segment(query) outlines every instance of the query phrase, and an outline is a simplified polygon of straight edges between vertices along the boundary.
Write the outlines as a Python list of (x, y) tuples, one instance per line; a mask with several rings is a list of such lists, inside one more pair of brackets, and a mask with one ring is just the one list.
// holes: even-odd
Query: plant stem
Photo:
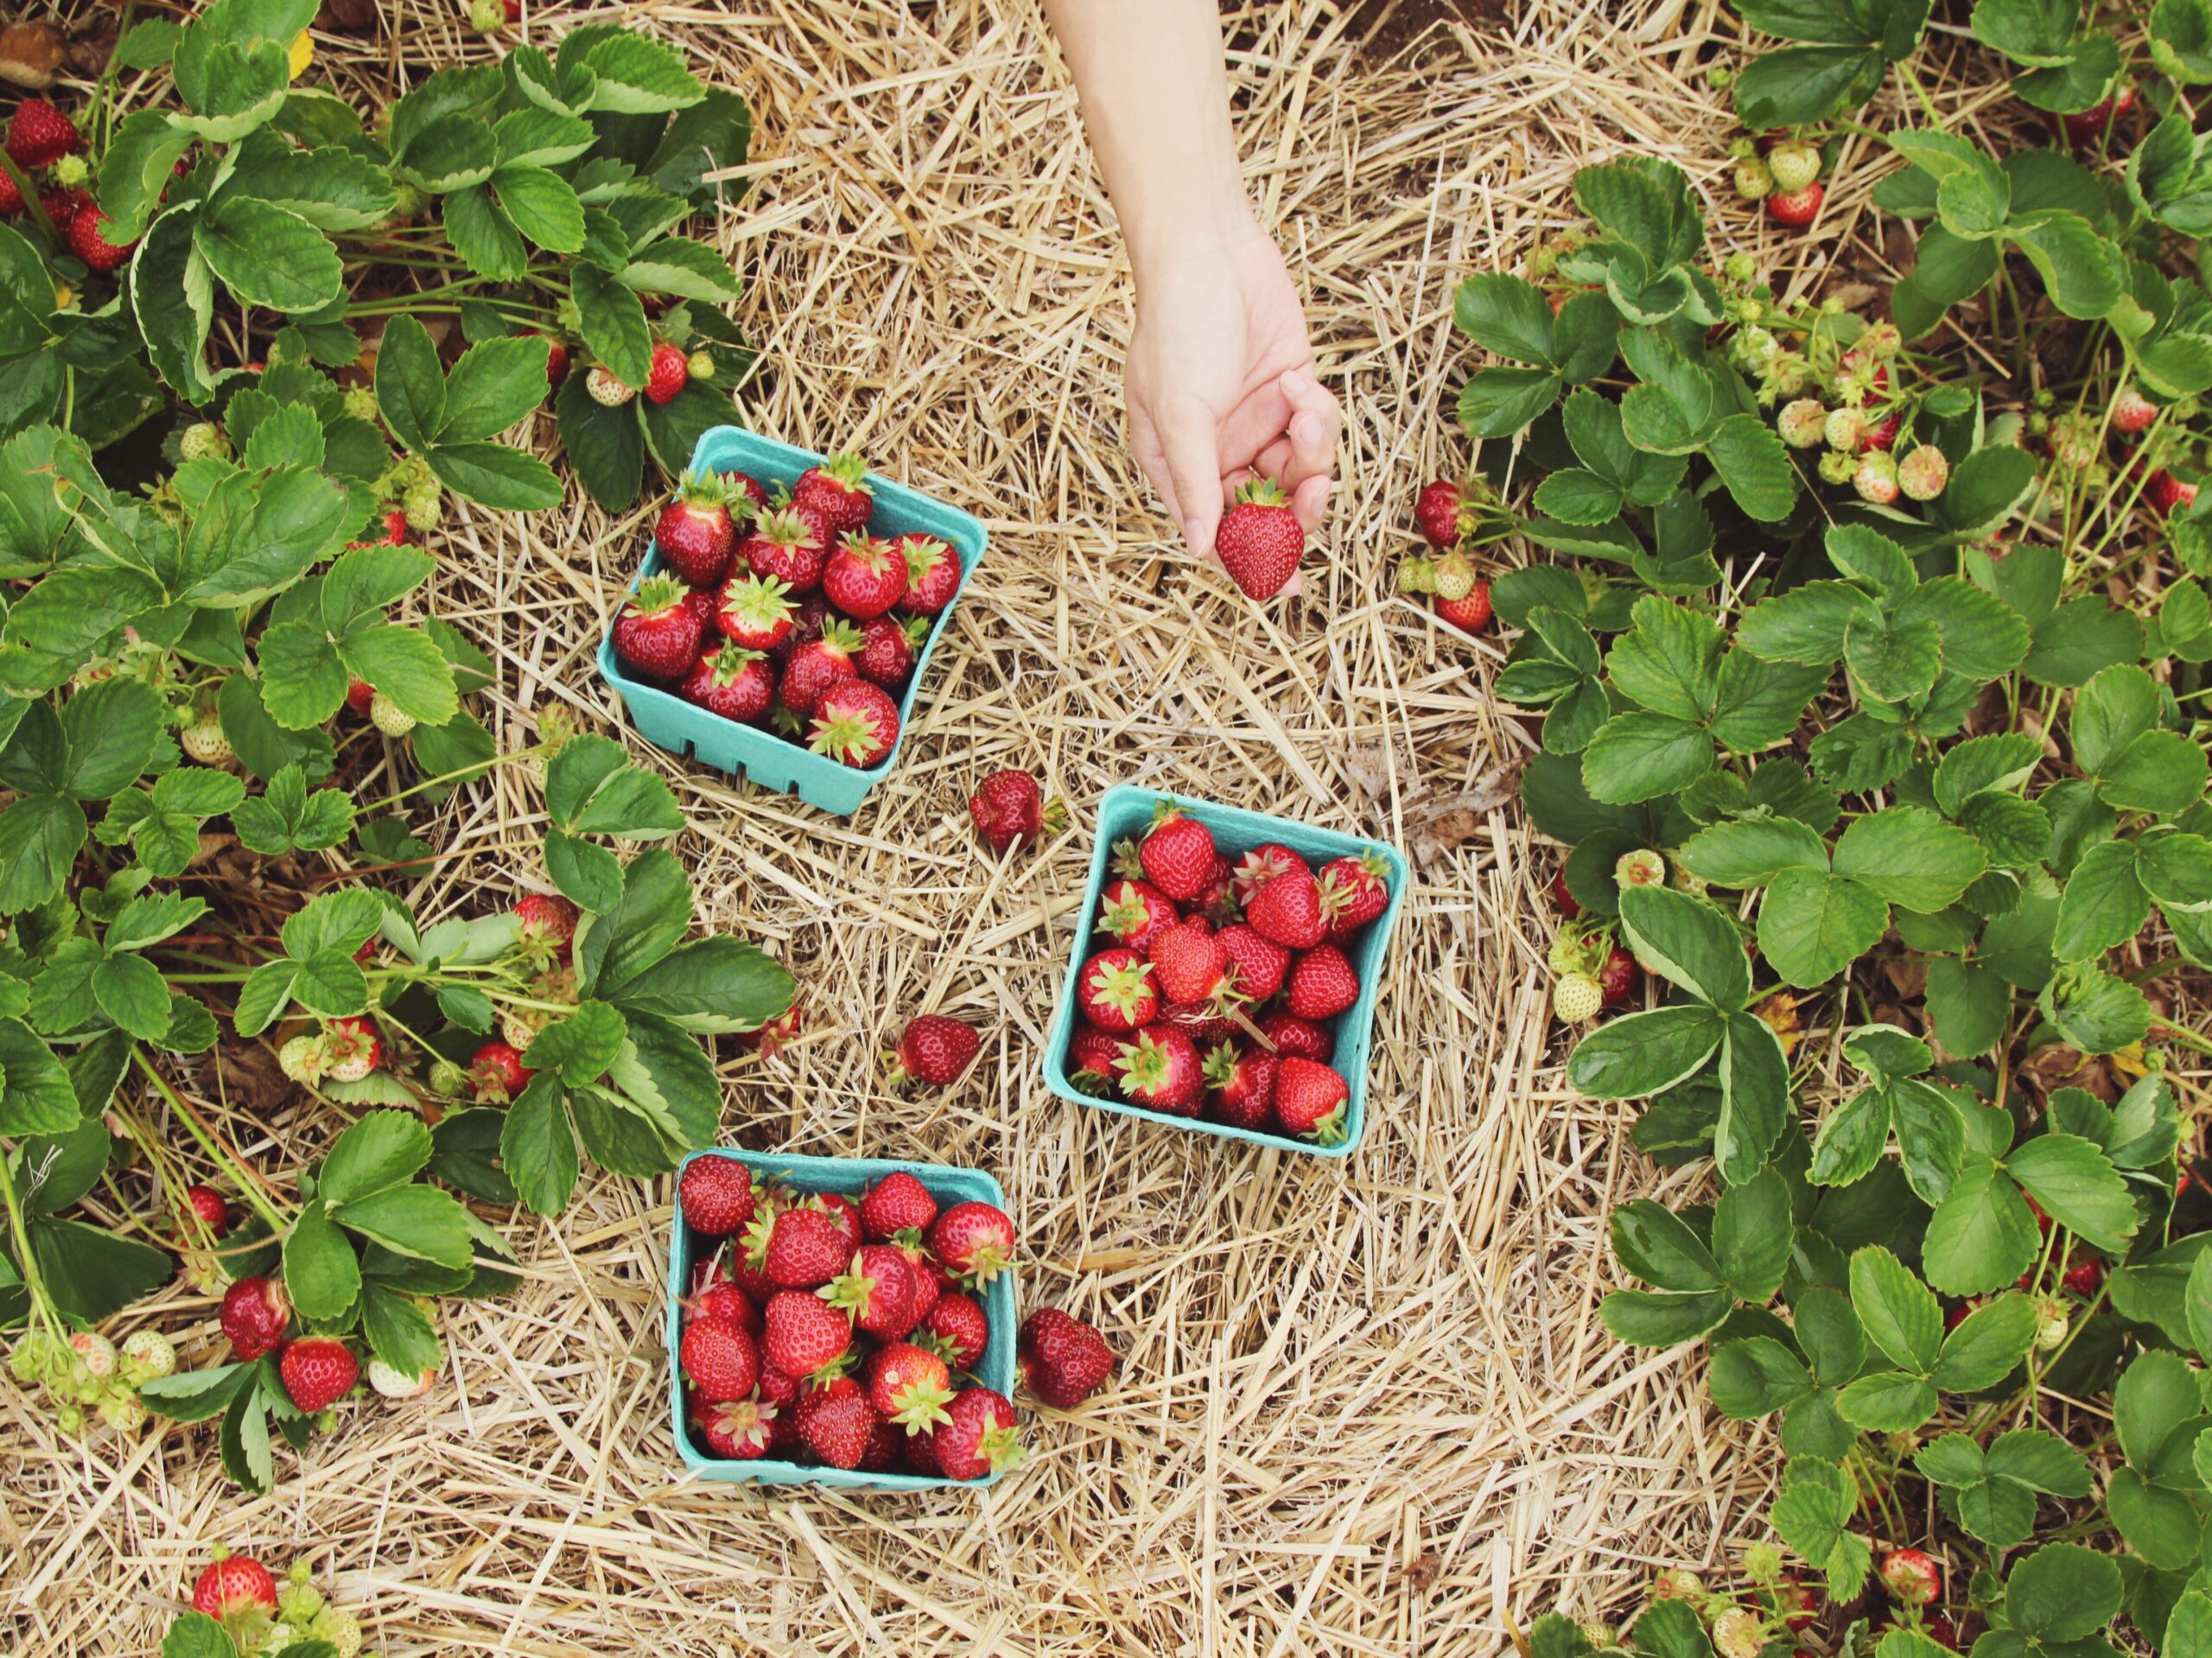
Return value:
[(247, 1201), (270, 1226), (272, 1234), (281, 1238), (290, 1224), (269, 1200), (275, 1193), (257, 1175), (232, 1157), (178, 1092), (162, 1077), (141, 1049), (134, 1045), (131, 1056), (137, 1067), (177, 1114), (202, 1147), (232, 1178)]

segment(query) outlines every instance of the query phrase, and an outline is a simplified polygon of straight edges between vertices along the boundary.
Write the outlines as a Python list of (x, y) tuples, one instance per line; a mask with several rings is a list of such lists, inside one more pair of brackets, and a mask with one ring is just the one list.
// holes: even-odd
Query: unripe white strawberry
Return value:
[(1777, 186), (1775, 175), (1765, 161), (1757, 156), (1751, 156), (1737, 162), (1732, 173), (1733, 186), (1738, 195), (1747, 200), (1760, 200), (1771, 194)]
[(188, 425), (179, 437), (179, 453), (181, 459), (188, 462), (207, 458), (226, 458), (231, 452), (230, 443), (220, 428), (212, 422), (201, 421)]
[(2038, 1350), (2047, 1351), (2055, 1350), (2066, 1341), (2071, 1325), (2066, 1305), (2055, 1298), (2044, 1298), (2037, 1302), (2035, 1308), (2037, 1322), (2034, 1342)]
[(391, 738), (405, 737), (418, 723), (414, 716), (405, 712), (383, 691), (378, 690), (372, 696), (370, 710), (371, 721), (379, 732)]
[(334, 1081), (344, 1083), (361, 1081), (381, 1064), (385, 1056), (381, 1035), (372, 1020), (365, 1015), (334, 1018), (326, 1022), (323, 1036), (327, 1060), (327, 1075)]
[(531, 1043), (546, 1021), (545, 1015), (535, 1009), (510, 1009), (504, 1013), (502, 1018), (502, 1039), (516, 1050), (518, 1056), (526, 1057)]
[(372, 1357), (367, 1369), (367, 1378), (372, 1390), (384, 1398), (397, 1401), (416, 1398), (428, 1392), (435, 1383), (436, 1371), (427, 1369), (418, 1375), (410, 1376), (382, 1360)]
[(1555, 983), (1553, 994), (1553, 1007), (1555, 1017), (1562, 1023), (1574, 1025), (1585, 1022), (1596, 1015), (1603, 1006), (1603, 993), (1596, 979), (1587, 973), (1573, 972), (1562, 975)]
[(1820, 177), (1821, 170), (1821, 153), (1812, 143), (1792, 142), (1777, 145), (1764, 158), (1777, 189), (1792, 193), (1804, 189)]
[(1701, 1581), (1695, 1572), (1687, 1568), (1669, 1568), (1656, 1574), (1651, 1593), (1652, 1598), (1695, 1600), (1704, 1592)]
[(135, 1394), (124, 1394), (110, 1397), (101, 1404), (99, 1411), (101, 1420), (109, 1426), (124, 1433), (136, 1433), (143, 1429), (149, 1417), (148, 1408)]
[(330, 1065), (327, 1045), (321, 1037), (304, 1034), (289, 1039), (279, 1050), (278, 1061), (283, 1074), (296, 1083), (312, 1085), (322, 1078)]
[(356, 1658), (361, 1648), (363, 1636), (358, 1618), (348, 1610), (332, 1606), (327, 1607), (310, 1626), (312, 1637), (326, 1642), (332, 1647), (336, 1658)]
[(1616, 883), (1624, 887), (1664, 885), (1666, 878), (1666, 866), (1660, 854), (1649, 848), (1641, 848), (1621, 854), (1615, 864)]
[(1868, 326), (1860, 337), (1858, 348), (1878, 360), (1893, 359), (1902, 349), (1903, 340), (1901, 331), (1894, 323), (1878, 322)]
[(1790, 403), (1781, 410), (1777, 422), (1778, 429), (1785, 443), (1795, 448), (1808, 449), (1820, 446), (1825, 439), (1829, 412), (1818, 399), (1808, 397)]
[(1401, 592), (1410, 594), (1430, 594), (1437, 590), (1434, 562), (1426, 556), (1417, 555), (1403, 560), (1397, 569), (1396, 585)]
[(2122, 389), (2113, 401), (2111, 421), (2114, 429), (2124, 434), (2137, 434), (2148, 428), (2157, 418), (2158, 410), (2131, 385)]
[(1464, 554), (1453, 549), (1435, 560), (1433, 569), (1434, 593), (1437, 597), (1453, 603), (1464, 600), (1472, 592), (1477, 578), (1474, 563)]
[(76, 1331), (70, 1334), (67, 1344), (73, 1357), (90, 1376), (103, 1379), (115, 1375), (118, 1361), (118, 1350), (106, 1337), (93, 1331)]
[(1858, 448), (1865, 429), (1864, 416), (1859, 410), (1846, 406), (1829, 411), (1824, 424), (1824, 436), (1829, 448), (1845, 454), (1854, 453)]
[(471, 0), (467, 11), (470, 26), (481, 33), (496, 32), (504, 27), (506, 20), (503, 0)]
[(692, 352), (687, 359), (687, 377), (691, 379), (711, 380), (715, 369), (715, 359), (710, 352), (702, 349)]
[(1761, 400), (1765, 402), (1776, 397), (1794, 398), (1805, 389), (1811, 378), (1810, 364), (1802, 353), (1786, 350), (1778, 353), (1761, 371), (1763, 388), (1770, 396)]
[(72, 1437), (81, 1436), (86, 1426), (86, 1417), (82, 1407), (73, 1403), (65, 1403), (55, 1412), (56, 1426), (63, 1434)]
[(1765, 1643), (1762, 1619), (1747, 1607), (1737, 1606), (1722, 1610), (1712, 1622), (1713, 1644), (1721, 1658), (1758, 1658)]
[(401, 503), (404, 515), (409, 526), (418, 532), (426, 532), (436, 527), (442, 518), (442, 491), (434, 483), (411, 485), (404, 493)]
[(594, 365), (588, 372), (586, 382), (587, 391), (594, 401), (604, 406), (619, 407), (628, 403), (635, 396), (635, 391), (626, 385), (602, 365)]
[(1584, 1637), (1593, 1648), (1603, 1650), (1613, 1648), (1618, 1638), (1612, 1626), (1601, 1619), (1583, 1619), (1578, 1626)]
[(1887, 451), (1873, 450), (1860, 457), (1852, 480), (1854, 490), (1863, 500), (1874, 505), (1889, 505), (1897, 501), (1899, 492), (1898, 464)]
[(1931, 444), (1919, 444), (1897, 464), (1898, 486), (1908, 499), (1919, 502), (1931, 501), (1942, 492), (1948, 480), (1948, 459), (1941, 449)]
[(235, 760), (235, 752), (217, 719), (211, 715), (195, 721), (182, 730), (180, 740), (184, 752), (193, 760), (207, 765), (226, 766)]
[(2052, 459), (2063, 468), (2077, 471), (2088, 467), (2097, 459), (2099, 435), (2095, 424), (2086, 415), (2069, 413), (2051, 420), (2048, 433), (2048, 444)]
[(176, 1368), (176, 1354), (173, 1344), (162, 1332), (149, 1328), (135, 1331), (124, 1341), (120, 1350), (130, 1374), (138, 1381), (154, 1380), (173, 1375)]

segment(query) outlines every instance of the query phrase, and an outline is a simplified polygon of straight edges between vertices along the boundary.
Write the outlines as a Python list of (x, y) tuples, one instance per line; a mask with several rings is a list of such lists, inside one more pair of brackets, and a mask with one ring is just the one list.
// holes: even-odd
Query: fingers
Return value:
[(1158, 435), (1172, 489), (1170, 509), (1180, 522), (1192, 552), (1201, 558), (1211, 555), (1224, 507), (1224, 492), (1218, 448), (1218, 427), (1215, 416), (1203, 403), (1183, 400), (1161, 411)]
[(1291, 495), (1293, 510), (1302, 527), (1309, 534), (1317, 531), (1325, 519), (1329, 498), (1333, 490), (1333, 480), (1326, 476), (1307, 477)]
[(1279, 377), (1278, 384), (1291, 408), (1285, 431), (1289, 445), (1289, 460), (1277, 477), (1286, 489), (1297, 493), (1313, 478), (1326, 479), (1332, 473), (1342, 424), (1342, 411), (1335, 397), (1307, 370), (1292, 370)]

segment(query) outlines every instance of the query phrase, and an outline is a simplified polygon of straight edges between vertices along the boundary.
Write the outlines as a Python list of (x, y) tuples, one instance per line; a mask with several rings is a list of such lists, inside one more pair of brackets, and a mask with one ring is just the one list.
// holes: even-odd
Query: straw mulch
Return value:
[[(1361, 5), (1282, 0), (1235, 15), (1239, 125), (1254, 191), (1283, 240), (1349, 416), (1335, 514), (1298, 600), (1256, 609), (1173, 546), (1119, 439), (1119, 357), (1131, 316), (1126, 269), (1058, 60), (1027, 0), (758, 0), (746, 10), (557, 7), (525, 33), (613, 17), (674, 38), (755, 104), (758, 184), (721, 235), (755, 283), (741, 313), (775, 365), (748, 418), (794, 442), (864, 448), (887, 471), (987, 518), (994, 545), (944, 645), (899, 774), (848, 823), (666, 761), (695, 826), (681, 844), (715, 925), (762, 940), (802, 977), (806, 1039), (777, 1062), (728, 1064), (728, 1134), (744, 1144), (982, 1166), (1003, 1180), (1025, 1239), (1020, 1295), (1095, 1320), (1124, 1357), (1115, 1387), (1078, 1414), (1031, 1413), (1029, 1464), (987, 1493), (891, 1499), (683, 1483), (671, 1441), (661, 1322), (670, 1186), (590, 1176), (560, 1223), (512, 1218), (525, 1286), (448, 1319), (448, 1373), (424, 1401), (357, 1406), (260, 1500), (226, 1484), (206, 1428), (67, 1442), (11, 1393), (0, 1423), (0, 1593), (18, 1653), (149, 1653), (211, 1544), (315, 1561), (385, 1654), (1481, 1654), (1554, 1604), (1587, 1615), (1618, 1601), (1657, 1564), (1713, 1559), (1762, 1488), (1702, 1402), (1696, 1365), (1618, 1348), (1599, 1324), (1609, 1209), (1628, 1194), (1681, 1184), (1626, 1150), (1628, 1115), (1572, 1096), (1547, 1012), (1551, 857), (1521, 820), (1511, 780), (1532, 740), (1485, 692), (1499, 657), (1394, 595), (1414, 484), (1465, 461), (1449, 410), (1466, 357), (1449, 324), (1452, 284), (1573, 219), (1571, 172), (1627, 148), (1674, 156), (1721, 194), (1726, 117), (1693, 72), (1713, 3)], [(1039, 1046), (1072, 938), (1093, 803), (1125, 779), (1391, 839), (1422, 859), (1379, 1018), (1367, 1145), (1348, 1165), (1239, 1149), (1061, 1103), (1039, 1080)], [(448, 525), (436, 601), (500, 658), (491, 722), (515, 746), (556, 703), (622, 731), (590, 658), (644, 540), (641, 525), (575, 506), (528, 519), (464, 511)], [(541, 803), (512, 770), (456, 802), (431, 833), (466, 848), (416, 893), (427, 912), (487, 908), (523, 880)], [(968, 786), (1004, 765), (1033, 767), (1073, 806), (1075, 827), (1039, 855), (995, 861), (965, 825)], [(363, 94), (485, 48), (440, 6), (394, 9), (383, 37), (327, 39), (321, 59)], [(877, 1052), (910, 1014), (936, 1008), (986, 1029), (985, 1059), (962, 1089), (906, 1102), (876, 1083)], [(231, 1127), (273, 1173), (324, 1144), (329, 1124), (287, 1114)], [(217, 1362), (213, 1300), (180, 1286), (140, 1310)]]

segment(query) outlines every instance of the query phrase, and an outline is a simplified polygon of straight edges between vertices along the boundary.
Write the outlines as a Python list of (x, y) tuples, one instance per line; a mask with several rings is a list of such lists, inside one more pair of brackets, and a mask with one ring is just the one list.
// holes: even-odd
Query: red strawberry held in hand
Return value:
[(613, 638), (616, 653), (625, 665), (645, 678), (664, 682), (677, 680), (685, 674), (698, 658), (701, 629), (698, 617), (685, 601), (685, 588), (671, 576), (655, 575), (643, 581), (615, 619)]
[(939, 1210), (935, 1199), (918, 1178), (902, 1170), (884, 1178), (868, 1191), (858, 1207), (864, 1237), (871, 1242), (887, 1242), (904, 1231), (924, 1232), (935, 1221)]
[(898, 705), (880, 686), (856, 677), (831, 683), (817, 702), (808, 745), (812, 750), (855, 769), (869, 770), (883, 764), (892, 753), (901, 729)]
[(947, 1086), (959, 1080), (978, 1055), (981, 1037), (971, 1026), (944, 1015), (920, 1015), (909, 1022), (895, 1049), (885, 1057), (890, 1082), (894, 1088), (912, 1081), (933, 1086)]
[(1163, 1021), (1141, 1030), (1122, 1047), (1117, 1064), (1122, 1092), (1135, 1104), (1175, 1116), (1197, 1115), (1205, 1087), (1203, 1067), (1194, 1040), (1178, 1026)]
[(977, 1479), (1016, 1467), (1021, 1454), (1014, 1407), (1001, 1394), (983, 1387), (963, 1388), (947, 1408), (948, 1420), (932, 1432), (931, 1457), (945, 1477), (958, 1480)]
[(791, 510), (819, 527), (824, 546), (833, 544), (846, 536), (865, 529), (874, 506), (872, 486), (865, 481), (866, 461), (857, 454), (839, 453), (803, 473), (791, 487)]
[(321, 1337), (305, 1337), (288, 1344), (279, 1358), (279, 1374), (290, 1401), (301, 1412), (312, 1415), (329, 1407), (353, 1388), (359, 1376), (359, 1363), (349, 1348), (339, 1339)]
[(694, 588), (712, 588), (721, 582), (728, 572), (735, 543), (735, 530), (725, 485), (711, 473), (687, 473), (677, 492), (663, 509), (657, 520), (653, 537), (670, 570)]
[(1305, 547), (1305, 533), (1289, 504), (1289, 497), (1273, 479), (1255, 479), (1241, 486), (1217, 530), (1214, 549), (1230, 576), (1248, 598), (1264, 601), (1278, 594), (1295, 574)]
[(726, 719), (746, 724), (758, 723), (767, 713), (773, 701), (777, 678), (764, 653), (730, 642), (711, 655), (702, 656), (678, 688), (680, 696)]
[(931, 1226), (928, 1237), (929, 1250), (947, 1272), (978, 1286), (988, 1284), (1012, 1263), (1015, 1243), (1014, 1229), (1007, 1214), (991, 1204), (969, 1199), (946, 1210)]
[(807, 594), (821, 584), (828, 543), (809, 523), (787, 509), (757, 518), (737, 549), (737, 556), (754, 575), (780, 580), (794, 596)]
[(779, 689), (779, 701), (783, 708), (801, 720), (811, 718), (831, 688), (858, 678), (854, 653), (863, 646), (861, 636), (847, 623), (833, 620), (824, 623), (820, 637), (794, 648), (786, 661)]
[(672, 343), (664, 341), (655, 345), (651, 354), (649, 379), (644, 391), (646, 397), (656, 405), (665, 405), (683, 391), (689, 379), (688, 353)]
[(826, 562), (822, 581), (823, 594), (847, 614), (862, 621), (883, 615), (905, 594), (908, 576), (906, 557), (889, 543), (857, 531), (845, 536)]
[(7, 156), (28, 173), (49, 166), (66, 155), (83, 149), (84, 140), (73, 122), (47, 98), (35, 96), (22, 99), (10, 124), (5, 142)]
[(950, 545), (925, 533), (910, 532), (896, 538), (893, 543), (907, 564), (907, 588), (896, 607), (905, 613), (931, 617), (942, 612), (958, 590), (963, 571), (957, 554)]
[(753, 1391), (759, 1375), (760, 1354), (751, 1335), (734, 1319), (704, 1316), (693, 1321), (683, 1331), (680, 1340), (679, 1360), (681, 1370), (703, 1402), (718, 1403), (744, 1398)]
[(1442, 549), (1455, 546), (1459, 540), (1462, 498), (1459, 485), (1452, 480), (1439, 480), (1424, 486), (1416, 498), (1415, 520), (1424, 537), (1433, 548)]
[(978, 785), (968, 804), (976, 832), (995, 852), (1035, 841), (1065, 826), (1066, 810), (1057, 798), (1048, 803), (1036, 778), (1027, 772), (1007, 768), (989, 774)]
[(1137, 850), (1143, 873), (1152, 885), (1173, 901), (1188, 902), (1201, 897), (1213, 881), (1218, 855), (1212, 835), (1205, 825), (1173, 805), (1163, 805)]

